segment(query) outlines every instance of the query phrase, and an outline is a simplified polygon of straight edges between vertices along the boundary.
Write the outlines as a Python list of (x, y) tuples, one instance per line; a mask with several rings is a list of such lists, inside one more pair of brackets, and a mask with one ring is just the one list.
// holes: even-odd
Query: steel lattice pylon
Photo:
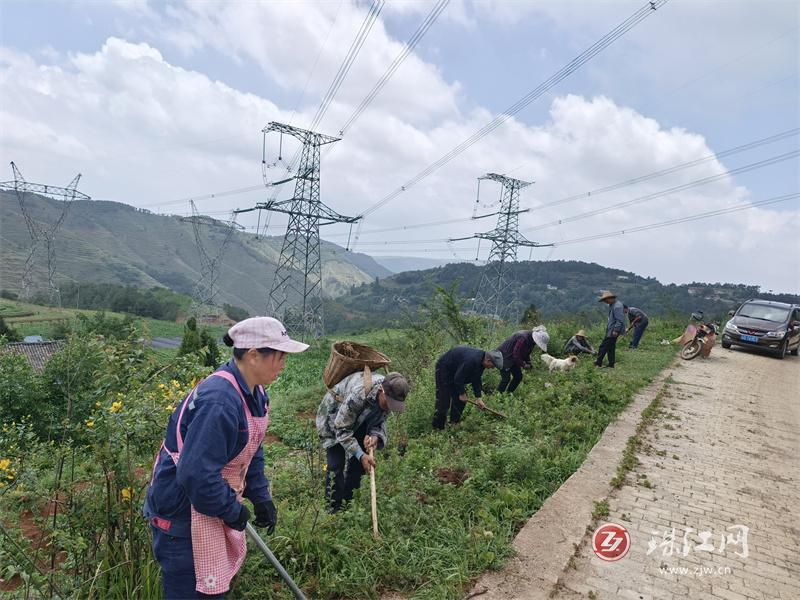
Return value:
[[(15, 180), (0, 183), (0, 189), (15, 192), (31, 239), (31, 245), (25, 263), (22, 278), (22, 287), (20, 296), (25, 299), (30, 299), (33, 295), (33, 273), (36, 255), (42, 245), (46, 248), (48, 300), (52, 304), (61, 305), (60, 292), (55, 281), (55, 235), (66, 217), (73, 200), (91, 200), (89, 196), (76, 190), (81, 177), (80, 173), (65, 187), (60, 187), (26, 182), (15, 163), (10, 162)], [(61, 213), (55, 222), (47, 224), (33, 218), (26, 202), (26, 195), (32, 193), (62, 202)]]
[[(190, 313), (198, 317), (203, 306), (216, 307), (216, 297), (220, 291), (215, 287), (220, 274), (220, 268), (225, 252), (235, 230), (239, 227), (236, 221), (236, 215), (233, 211), (228, 222), (220, 221), (200, 214), (196, 207), (194, 201), (190, 201), (192, 213), (191, 217), (181, 219), (192, 223), (196, 246), (200, 260), (200, 276), (196, 283), (193, 291), (192, 302), (190, 309)], [(216, 227), (225, 227), (223, 239), (214, 255), (210, 254), (203, 239), (201, 226)]]
[(517, 248), (522, 247), (538, 247), (543, 245), (527, 240), (519, 231), (519, 214), (528, 211), (519, 209), (519, 191), (533, 183), (489, 172), (478, 180), (494, 180), (502, 185), (502, 191), (497, 226), (489, 232), (475, 234), (467, 238), (457, 239), (484, 239), (492, 242), (492, 246), (486, 266), (483, 271), (473, 304), (473, 310), (477, 313), (499, 319), (505, 316), (506, 308), (512, 303), (507, 292), (513, 283), (508, 276), (509, 263), (517, 261)]
[(288, 214), (289, 219), (268, 301), (268, 310), (270, 314), (282, 320), (288, 330), (301, 337), (318, 337), (324, 334), (324, 322), (322, 296), (322, 263), (319, 227), (335, 223), (356, 223), (360, 218), (340, 215), (320, 201), (320, 147), (337, 141), (337, 138), (272, 121), (263, 130), (264, 135), (271, 132), (277, 132), (294, 137), (303, 144), (296, 171), (294, 196), (289, 200), (258, 203), (255, 208), (236, 211), (263, 210)]

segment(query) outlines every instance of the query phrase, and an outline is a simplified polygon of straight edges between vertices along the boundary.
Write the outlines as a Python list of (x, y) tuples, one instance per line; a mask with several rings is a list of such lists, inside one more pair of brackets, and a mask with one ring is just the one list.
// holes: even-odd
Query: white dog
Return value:
[(577, 363), (577, 357), (571, 356), (565, 359), (559, 359), (547, 354), (542, 354), (541, 359), (546, 365), (547, 363), (550, 372), (557, 371), (566, 372), (575, 367)]

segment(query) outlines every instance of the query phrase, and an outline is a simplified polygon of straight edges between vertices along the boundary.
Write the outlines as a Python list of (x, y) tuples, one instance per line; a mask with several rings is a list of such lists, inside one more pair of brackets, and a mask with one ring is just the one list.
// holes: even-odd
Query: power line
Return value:
[(647, 3), (630, 17), (621, 23), (565, 66), (499, 115), (401, 186), (371, 206), (359, 216), (366, 217), (433, 173), (493, 131), (586, 63), (666, 3), (668, 0), (656, 0)]
[(439, 0), (418, 28), (404, 46), (404, 47), (371, 90), (345, 122), (340, 131), (339, 135), (343, 136), (352, 125), (361, 115), (380, 92), (395, 72), (409, 55), (446, 7), (450, 0)]
[(782, 162), (800, 155), (800, 149), (786, 153), (717, 174), (664, 190), (601, 208), (567, 217), (524, 229), (524, 231), (535, 231), (584, 219), (625, 207), (670, 195), (674, 193), (709, 183), (737, 174), (751, 171)]
[(785, 202), (793, 199), (800, 198), (800, 193), (793, 193), (743, 205), (725, 208), (673, 219), (641, 226), (633, 227), (611, 232), (580, 237), (558, 242), (551, 244), (556, 247), (588, 241), (603, 239), (638, 232), (669, 226), (741, 211), (763, 206)]
[(678, 171), (749, 150), (761, 146), (777, 142), (796, 135), (800, 132), (800, 128), (793, 128), (765, 138), (747, 143), (718, 153), (712, 154), (690, 161), (678, 164), (668, 168), (630, 179), (614, 184), (539, 205), (536, 209), (538, 210), (567, 203), (616, 190), (625, 187), (674, 173)]
[(336, 23), (343, 4), (345, 0), (340, 0), (336, 12), (323, 42), (318, 52), (312, 67), (307, 78), (302, 91), (287, 122), (291, 124), (293, 118), (300, 104), (304, 98), (309, 84), (315, 72), (320, 58), (325, 48)]
[[(346, 55), (323, 98), (307, 130), (315, 130), (324, 116), (352, 66), (381, 11), (386, 0), (375, 0), (370, 7)], [(287, 172), (292, 172), (303, 151), (302, 146), (296, 150), (294, 155), (287, 165)], [(280, 190), (280, 185), (269, 198), (269, 202), (274, 202)], [(265, 159), (262, 159), (262, 165), (266, 164)], [(264, 171), (265, 181), (266, 176)]]
[[(610, 185), (542, 204), (534, 209), (539, 210), (603, 194), (677, 172), (698, 165), (730, 156), (765, 145), (784, 140), (800, 133), (800, 128), (794, 128), (757, 140), (753, 141), (690, 161), (674, 165), (665, 169), (636, 177)], [(496, 213), (472, 217), (433, 221), (415, 224), (381, 228), (359, 231), (361, 235), (399, 231), (465, 222), (488, 217)], [(350, 234), (344, 233), (329, 233), (328, 237), (342, 237)]]

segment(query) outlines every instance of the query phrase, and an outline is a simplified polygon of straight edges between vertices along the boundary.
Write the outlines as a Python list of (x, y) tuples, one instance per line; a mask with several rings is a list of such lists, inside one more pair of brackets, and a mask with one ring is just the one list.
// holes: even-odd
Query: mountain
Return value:
[[(576, 316), (589, 322), (604, 318), (607, 310), (597, 302), (599, 290), (612, 289), (624, 303), (641, 308), (651, 316), (671, 314), (689, 314), (696, 310), (703, 310), (707, 315), (720, 318), (743, 301), (755, 297), (800, 304), (800, 296), (789, 294), (768, 294), (761, 292), (757, 286), (718, 283), (662, 284), (653, 278), (640, 276), (630, 272), (579, 261), (523, 261), (508, 265), (508, 276), (512, 283), (500, 303), (504, 319), (516, 322), (528, 306), (535, 305), (542, 317), (546, 319), (565, 315)], [(470, 308), (484, 268), (470, 263), (455, 263), (429, 270), (406, 272), (356, 287), (349, 292), (328, 302), (326, 306), (326, 327), (331, 331), (354, 332), (365, 329), (406, 324), (418, 320), (437, 285), (448, 289), (453, 284), (465, 310)]]
[(410, 271), (417, 271), (426, 270), (447, 265), (456, 262), (466, 262), (464, 261), (457, 261), (453, 259), (439, 259), (412, 257), (391, 256), (375, 257), (374, 260), (379, 264), (395, 274)]
[[(201, 270), (192, 224), (174, 216), (158, 215), (120, 203), (104, 201), (74, 201), (55, 239), (57, 276), (62, 281), (115, 283), (140, 287), (163, 286), (190, 295)], [(222, 261), (218, 283), (220, 291), (218, 301), (240, 306), (257, 315), (264, 312), (283, 237), (265, 237), (237, 231), (233, 235)], [(0, 264), (0, 288), (16, 291), (20, 289), (23, 270), (31, 240), (15, 193), (0, 191), (0, 246), (2, 253)], [(348, 252), (335, 244), (323, 241), (323, 290), (327, 298), (338, 296), (357, 286), (392, 274), (367, 255)], [(29, 193), (25, 201), (31, 218), (44, 224), (55, 223), (61, 214), (60, 202)], [(224, 224), (218, 222), (214, 225), (201, 227), (202, 242), (211, 256), (217, 252), (227, 231)], [(46, 282), (45, 248), (41, 247), (35, 265), (36, 282)]]

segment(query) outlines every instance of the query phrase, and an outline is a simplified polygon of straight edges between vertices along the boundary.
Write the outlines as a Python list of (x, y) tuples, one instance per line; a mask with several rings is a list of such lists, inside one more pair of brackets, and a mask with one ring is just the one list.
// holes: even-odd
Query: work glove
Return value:
[(233, 521), (223, 521), (225, 525), (235, 530), (239, 531), (243, 531), (245, 528), (247, 523), (250, 518), (250, 512), (244, 504), (242, 504), (238, 517)]
[(273, 534), (277, 523), (277, 508), (272, 500), (265, 501), (254, 504), (255, 517), (254, 526), (261, 528), (266, 528), (267, 534)]

